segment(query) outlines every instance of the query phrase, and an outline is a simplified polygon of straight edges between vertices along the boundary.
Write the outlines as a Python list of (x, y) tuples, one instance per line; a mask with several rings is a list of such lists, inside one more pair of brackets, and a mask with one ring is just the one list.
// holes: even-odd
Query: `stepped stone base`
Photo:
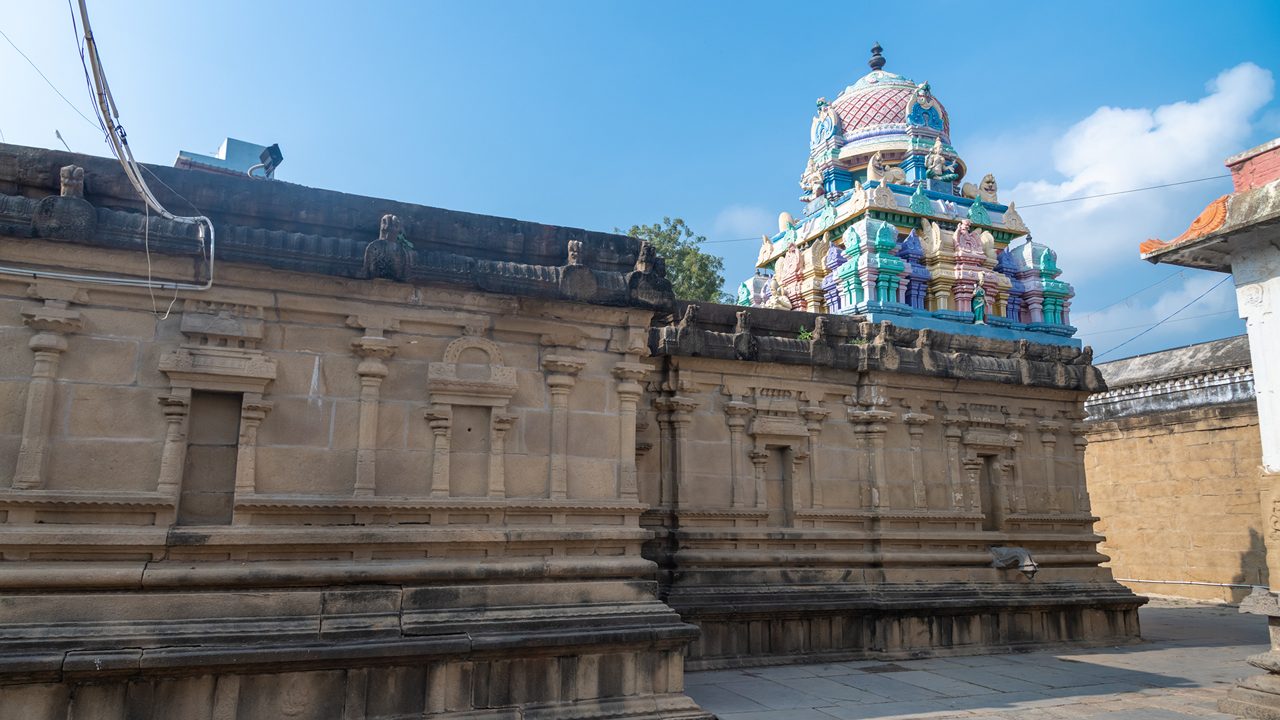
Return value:
[[(442, 581), (423, 585), (405, 576), (403, 585), (337, 585), (346, 568), (332, 568), (331, 586), (280, 588), (243, 577), (222, 587), (192, 587), (234, 567), (193, 567), (186, 578), (145, 592), (76, 587), (75, 568), (60, 563), (44, 567), (49, 585), (68, 585), (69, 593), (35, 589), (0, 598), (0, 720), (92, 719), (276, 720), (280, 718), (372, 720), (399, 718), (490, 718), (710, 720), (683, 692), (683, 647), (697, 631), (657, 600), (654, 582), (584, 577), (604, 569), (585, 560), (572, 571), (545, 570), (568, 578), (501, 582)], [(100, 568), (84, 568), (83, 584), (111, 587), (113, 579)], [(365, 578), (378, 574), (377, 563), (363, 563)], [(298, 580), (277, 572), (277, 585)]]
[(695, 607), (688, 605), (689, 597), (670, 596), (667, 600), (702, 631), (690, 648), (686, 666), (691, 670), (865, 659), (894, 659), (1023, 651), (1069, 644), (1074, 647), (1123, 644), (1139, 641), (1138, 608), (1146, 599), (1096, 588), (1090, 595), (1081, 588), (1049, 587), (1033, 592), (1019, 592), (997, 587), (925, 585), (900, 590), (898, 598), (839, 598), (837, 593), (812, 592), (806, 599), (784, 591), (767, 596), (731, 598)]
[(1246, 718), (1254, 718), (1260, 720), (1280, 720), (1280, 678), (1271, 674), (1243, 679), (1229, 691), (1228, 695), (1218, 703), (1218, 708), (1222, 712)]

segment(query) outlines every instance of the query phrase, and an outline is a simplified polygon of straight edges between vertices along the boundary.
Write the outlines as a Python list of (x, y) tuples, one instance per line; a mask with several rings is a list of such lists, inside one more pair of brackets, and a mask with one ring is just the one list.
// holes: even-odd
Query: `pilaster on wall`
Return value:
[(662, 467), (660, 473), (659, 505), (670, 507), (678, 506), (682, 492), (680, 484), (687, 481), (687, 432), (691, 419), (691, 413), (698, 407), (698, 403), (689, 397), (677, 394), (660, 396), (654, 400), (654, 406), (659, 411), (658, 420), (660, 426)]
[(869, 506), (876, 509), (883, 509), (888, 506), (887, 481), (884, 457), (884, 437), (888, 429), (886, 423), (894, 419), (894, 413), (890, 411), (856, 406), (849, 408), (847, 412), (849, 421), (855, 424), (856, 430), (867, 450), (866, 459), (866, 476), (869, 480)]
[[(763, 468), (758, 472), (753, 471), (750, 479), (744, 472), (742, 466), (743, 444), (743, 434), (749, 417), (754, 411), (754, 407), (732, 395), (730, 400), (725, 403), (724, 410), (730, 434), (730, 474), (731, 486), (730, 505), (735, 508), (748, 507), (747, 499), (748, 495), (747, 488), (751, 484), (755, 507), (763, 507)], [(761, 460), (766, 459), (768, 454), (761, 452)], [(753, 466), (757, 463), (752, 452)]]
[(616, 391), (619, 399), (619, 458), (618, 492), (620, 499), (634, 501), (638, 499), (637, 465), (636, 460), (637, 406), (644, 389), (639, 383), (650, 371), (650, 366), (641, 363), (631, 362), (621, 362), (614, 366), (613, 374), (619, 380)]
[(1049, 494), (1049, 511), (1054, 512), (1061, 510), (1057, 489), (1057, 480), (1055, 474), (1057, 433), (1062, 429), (1062, 422), (1050, 419), (1042, 419), (1037, 422), (1036, 428), (1040, 433), (1039, 437), (1042, 447), (1042, 454), (1044, 465), (1043, 471)]
[(387, 361), (395, 354), (398, 345), (384, 336), (387, 332), (397, 330), (400, 324), (394, 319), (358, 316), (352, 316), (347, 319), (347, 326), (362, 330), (362, 336), (351, 341), (353, 352), (361, 359), (356, 371), (360, 381), (359, 423), (357, 437), (356, 476), (352, 494), (358, 497), (376, 495), (376, 475), (377, 433), (381, 386), (388, 373)]
[(902, 415), (902, 420), (907, 426), (909, 435), (913, 506), (917, 509), (925, 509), (928, 505), (927, 492), (922, 455), (922, 443), (926, 425), (934, 421), (934, 416), (921, 412), (913, 412), (909, 410)]
[(568, 475), (569, 435), (568, 398), (576, 382), (576, 377), (585, 365), (585, 361), (563, 353), (551, 353), (543, 358), (542, 365), (547, 374), (546, 381), (550, 395), (551, 415), (551, 456), (549, 466), (549, 497), (554, 500), (568, 499)]
[(179, 388), (158, 397), (166, 422), (166, 431), (162, 450), (161, 463), (157, 485), (158, 493), (177, 502), (179, 494), (187, 447), (191, 393), (191, 388)]
[(822, 484), (817, 461), (819, 445), (818, 437), (822, 431), (824, 422), (831, 412), (816, 402), (810, 405), (801, 407), (799, 411), (809, 435), (807, 448), (809, 481), (811, 497), (811, 507), (816, 508), (823, 508)]
[(62, 354), (67, 350), (66, 334), (79, 331), (83, 324), (79, 312), (68, 307), (72, 302), (87, 303), (87, 293), (72, 287), (47, 283), (36, 283), (29, 288), (28, 295), (44, 301), (42, 305), (27, 308), (22, 311), (24, 323), (35, 331), (28, 344), (35, 355), (27, 395), (22, 434), (12, 484), (13, 489), (27, 490), (43, 488), (45, 483), (45, 467), (58, 370)]

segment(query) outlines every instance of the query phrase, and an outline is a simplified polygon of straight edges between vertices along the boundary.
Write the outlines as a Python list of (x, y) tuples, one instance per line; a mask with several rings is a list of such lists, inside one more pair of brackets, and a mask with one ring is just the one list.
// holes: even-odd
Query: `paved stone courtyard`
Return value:
[(1075, 651), (886, 662), (851, 662), (690, 673), (686, 676), (687, 693), (722, 720), (801, 720), (923, 718), (963, 718), (967, 720), (1078, 718), (1151, 720), (1231, 717), (1217, 712), (1216, 704), (1238, 676), (1260, 673), (1244, 663), (1244, 657), (1269, 650), (1265, 618), (1239, 614), (1234, 607), (1157, 598), (1140, 610), (1144, 644)]

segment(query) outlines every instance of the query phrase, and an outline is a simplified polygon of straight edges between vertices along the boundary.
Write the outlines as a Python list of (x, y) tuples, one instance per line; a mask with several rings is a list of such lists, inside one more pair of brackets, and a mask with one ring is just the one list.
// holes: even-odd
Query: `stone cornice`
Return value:
[(1135, 415), (1165, 412), (1197, 407), (1252, 402), (1255, 398), (1253, 367), (1243, 366), (1213, 370), (1191, 375), (1135, 383), (1093, 394), (1085, 401), (1085, 409), (1093, 422)]
[[(642, 262), (640, 242), (631, 238), (412, 206), (419, 221), (405, 224), (406, 239), (415, 244), (402, 280), (418, 285), (447, 284), (496, 293), (614, 306), (669, 310), (675, 297), (659, 263)], [(184, 257), (201, 264), (207, 260), (195, 225), (152, 217), (148, 224), (140, 212), (112, 209), (128, 203), (93, 205), (83, 199), (52, 196), (42, 200), (0, 193), (0, 237), (96, 247), (109, 250), (143, 252), (145, 246), (153, 254)], [(261, 222), (268, 227), (230, 223), (225, 214), (210, 212), (217, 230), (216, 252), (219, 263), (242, 263), (286, 271), (362, 279), (370, 276), (365, 265), (365, 248), (378, 240), (378, 218), (359, 225), (313, 227), (297, 221), (287, 230), (272, 216), (280, 207), (261, 205), (237, 213), (240, 222)], [(292, 197), (289, 204), (323, 217), (329, 211), (317, 204), (334, 193), (280, 183), (253, 182), (253, 195), (284, 190)], [(92, 219), (93, 232), (70, 231), (86, 223), (36, 223), (43, 201), (54, 211), (73, 210)], [(219, 197), (212, 186), (227, 181), (207, 175), (187, 173), (183, 182), (201, 184), (201, 197)], [(569, 242), (580, 248), (576, 265), (549, 263), (563, 261)], [(362, 207), (403, 208), (399, 202), (366, 199)], [(489, 244), (479, 239), (486, 235), (501, 236), (506, 242)], [(475, 235), (458, 235), (460, 225), (477, 227)], [(468, 222), (446, 222), (439, 216), (464, 216)], [(529, 237), (516, 228), (539, 232)]]
[[(1065, 346), (999, 340), (893, 326), (889, 322), (871, 323), (856, 315), (817, 315), (790, 311), (710, 304), (679, 304), (680, 312), (650, 331), (650, 351), (653, 356), (695, 356), (717, 359), (808, 365), (860, 372), (882, 371), (1076, 391), (1100, 391), (1106, 386), (1092, 362), (1091, 351)], [(813, 330), (808, 340), (797, 337), (797, 329), (812, 324)]]

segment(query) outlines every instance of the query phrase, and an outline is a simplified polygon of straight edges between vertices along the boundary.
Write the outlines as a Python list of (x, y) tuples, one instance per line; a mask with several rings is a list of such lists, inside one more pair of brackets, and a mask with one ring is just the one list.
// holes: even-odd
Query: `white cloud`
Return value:
[[(1273, 73), (1248, 62), (1224, 71), (1207, 84), (1204, 97), (1150, 108), (1101, 107), (1063, 131), (1041, 128), (1013, 138), (1007, 135), (975, 141), (974, 146), (991, 155), (967, 154), (971, 176), (979, 177), (990, 168), (1003, 180), (1000, 199), (1016, 201), (1036, 240), (1056, 249), (1064, 279), (1077, 287), (1071, 315), (1081, 338), (1101, 355), (1177, 310), (1223, 278), (1221, 274), (1189, 270), (1121, 304), (1089, 313), (1177, 271), (1167, 266), (1153, 266), (1138, 259), (1138, 243), (1150, 237), (1169, 239), (1180, 234), (1213, 198), (1230, 191), (1230, 181), (1224, 179), (1082, 201), (1030, 207), (1042, 203), (1227, 174), (1223, 159), (1250, 146), (1274, 119), (1275, 107), (1265, 109), (1274, 97)], [(1244, 331), (1236, 314), (1232, 284), (1228, 281), (1168, 322), (1102, 359), (1107, 360)]]
[(721, 210), (714, 220), (711, 232), (711, 239), (722, 240), (741, 238), (757, 238), (763, 234), (771, 234), (777, 227), (777, 215), (759, 207), (743, 205), (731, 205)]
[[(1069, 280), (1078, 282), (1104, 273), (1114, 263), (1136, 257), (1138, 243), (1151, 236), (1176, 235), (1201, 211), (1204, 187), (1196, 185), (1032, 208), (1034, 204), (1226, 174), (1222, 159), (1243, 149), (1253, 130), (1252, 117), (1272, 99), (1274, 88), (1272, 73), (1251, 63), (1244, 63), (1221, 73), (1207, 85), (1207, 96), (1193, 102), (1177, 102), (1152, 109), (1103, 107), (1069, 128), (1053, 146), (1053, 168), (1064, 180), (1024, 179), (1002, 196), (1017, 200), (1037, 239), (1055, 248)], [(1230, 187), (1222, 180), (1218, 188)]]

